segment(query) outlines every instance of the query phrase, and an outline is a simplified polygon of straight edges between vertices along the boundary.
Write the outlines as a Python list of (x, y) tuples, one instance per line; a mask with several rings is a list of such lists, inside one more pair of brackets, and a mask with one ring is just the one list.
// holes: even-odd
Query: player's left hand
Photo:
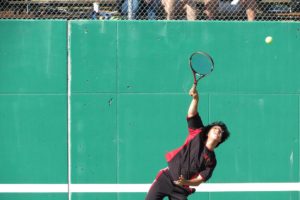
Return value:
[(173, 182), (177, 185), (183, 186), (181, 185), (186, 185), (187, 182), (185, 178), (181, 175), (177, 181), (175, 181)]

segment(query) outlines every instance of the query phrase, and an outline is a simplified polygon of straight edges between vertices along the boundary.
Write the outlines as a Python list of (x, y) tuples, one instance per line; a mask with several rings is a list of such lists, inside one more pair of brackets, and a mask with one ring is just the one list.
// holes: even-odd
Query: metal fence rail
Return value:
[(300, 21), (300, 0), (92, 0), (54, 0), (1, 0), (0, 5), (0, 19), (79, 19), (112, 20), (250, 20), (267, 20), (278, 21), (283, 20)]

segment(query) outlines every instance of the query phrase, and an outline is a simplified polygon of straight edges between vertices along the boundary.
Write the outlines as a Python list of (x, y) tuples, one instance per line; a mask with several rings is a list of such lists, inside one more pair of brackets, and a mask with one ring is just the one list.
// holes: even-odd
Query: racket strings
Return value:
[(194, 80), (194, 84), (197, 84), (197, 81), (206, 76), (213, 71), (214, 65), (214, 63), (212, 59), (207, 53), (201, 52), (196, 52), (192, 54), (190, 58), (190, 66), (193, 72)]

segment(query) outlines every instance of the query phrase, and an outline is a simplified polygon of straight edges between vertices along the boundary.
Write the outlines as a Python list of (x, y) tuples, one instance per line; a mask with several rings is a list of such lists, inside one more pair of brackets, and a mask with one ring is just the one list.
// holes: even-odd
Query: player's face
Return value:
[(221, 127), (216, 125), (217, 126), (213, 126), (209, 131), (208, 134), (208, 138), (211, 139), (215, 140), (216, 141), (220, 142), (222, 138), (223, 131)]

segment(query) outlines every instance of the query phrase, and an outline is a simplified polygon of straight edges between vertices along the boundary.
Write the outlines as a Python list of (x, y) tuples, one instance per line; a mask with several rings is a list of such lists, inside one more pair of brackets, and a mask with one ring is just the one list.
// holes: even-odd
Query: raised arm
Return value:
[(189, 107), (187, 117), (191, 117), (195, 116), (198, 112), (198, 107), (199, 97), (197, 89), (195, 84), (194, 83), (189, 92), (190, 97), (191, 96), (192, 96), (192, 100)]

